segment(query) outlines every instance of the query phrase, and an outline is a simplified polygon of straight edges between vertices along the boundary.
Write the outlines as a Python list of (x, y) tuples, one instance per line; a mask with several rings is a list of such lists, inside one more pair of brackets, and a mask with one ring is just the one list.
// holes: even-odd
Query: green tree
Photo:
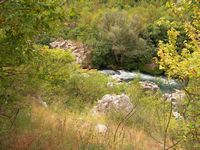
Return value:
[(179, 111), (184, 117), (184, 123), (180, 125), (180, 129), (176, 141), (182, 142), (182, 145), (189, 149), (193, 149), (195, 150), (200, 148), (200, 126), (199, 128), (200, 120), (200, 114), (199, 116), (200, 108), (200, 97), (199, 93), (200, 83), (199, 79), (200, 75), (200, 60), (199, 62), (200, 56), (200, 12), (199, 14), (200, 6), (198, 0), (183, 0), (177, 4), (173, 3), (169, 3), (170, 8), (173, 10), (174, 14), (179, 16), (181, 18), (177, 21), (169, 22), (166, 23), (177, 25), (178, 24), (184, 27), (186, 33), (189, 38), (187, 41), (184, 41), (184, 46), (181, 51), (177, 51), (178, 47), (177, 46), (177, 38), (180, 32), (172, 28), (168, 31), (168, 35), (169, 41), (166, 43), (160, 41), (158, 55), (160, 59), (159, 61), (161, 69), (165, 69), (166, 72), (169, 77), (175, 77), (181, 80), (185, 81), (185, 80), (189, 81), (188, 85), (185, 89), (187, 94), (187, 98), (184, 105), (182, 110)]
[(1, 32), (0, 42), (2, 43), (0, 46), (0, 68), (1, 68), (14, 65), (18, 65), (22, 63), (26, 62), (32, 57), (35, 52), (33, 46), (37, 40), (39, 40), (42, 35), (48, 33), (55, 33), (59, 28), (62, 22), (62, 20), (65, 16), (63, 5), (63, 1), (59, 0), (43, 0), (39, 1), (29, 0), (30, 1), (22, 0), (17, 1), (13, 0), (8, 0), (0, 3), (0, 34)]
[[(19, 93), (24, 90), (25, 86), (25, 81), (29, 79), (30, 80), (34, 81), (34, 74), (31, 74), (31, 68), (29, 64), (33, 62), (40, 61), (40, 55), (38, 50), (35, 46), (36, 42), (41, 40), (39, 39), (44, 35), (53, 34), (57, 34), (63, 21), (65, 17), (64, 4), (62, 0), (42, 0), (38, 1), (32, 0), (5, 0), (0, 2), (0, 68), (0, 109), (2, 104), (5, 104), (20, 98)], [(34, 82), (28, 83), (33, 84)], [(34, 87), (34, 85), (31, 86)]]
[[(137, 63), (135, 62), (143, 62), (148, 61), (151, 56), (151, 54), (146, 44), (146, 41), (139, 37), (139, 34), (143, 26), (142, 23), (142, 16), (136, 15), (136, 14), (130, 19), (127, 13), (128, 12), (122, 11), (124, 12), (115, 11), (113, 12), (111, 11), (104, 14), (101, 24), (99, 25), (100, 31), (98, 34), (97, 39), (98, 43), (102, 44), (103, 49), (95, 49), (93, 58), (97, 58), (95, 55), (102, 56), (105, 58), (104, 62), (107, 62), (112, 59), (114, 58), (114, 64), (111, 65), (114, 65), (128, 69), (136, 69), (137, 67)], [(99, 61), (94, 61), (99, 65), (101, 66), (103, 61), (97, 62)]]
[[(159, 50), (158, 55), (160, 58), (160, 65), (161, 69), (165, 69), (170, 77), (176, 76), (182, 79), (184, 79), (187, 77), (191, 78), (195, 77), (195, 78), (200, 76), (200, 61), (197, 60), (200, 58), (200, 16), (199, 11), (200, 5), (199, 7), (198, 1), (189, 1), (189, 3), (185, 1), (182, 1), (182, 5), (178, 4), (181, 5), (177, 8), (173, 8), (176, 6), (170, 6), (173, 7), (171, 8), (176, 10), (177, 15), (181, 15), (180, 16), (185, 18), (184, 22), (182, 22), (182, 26), (184, 26), (186, 32), (189, 39), (190, 40), (184, 41), (184, 46), (180, 52), (177, 51), (178, 46), (177, 48), (176, 41), (177, 43), (177, 38), (180, 32), (172, 28), (168, 32), (169, 41), (168, 43), (160, 42), (159, 45)], [(173, 24), (180, 24), (180, 22), (178, 22), (174, 21)]]

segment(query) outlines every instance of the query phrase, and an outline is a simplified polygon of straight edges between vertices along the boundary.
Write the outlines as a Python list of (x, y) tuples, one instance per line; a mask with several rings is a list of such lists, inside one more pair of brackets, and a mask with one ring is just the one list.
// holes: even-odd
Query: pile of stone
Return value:
[(90, 62), (88, 62), (92, 59), (90, 59), (91, 55), (91, 51), (83, 44), (79, 42), (75, 41), (67, 40), (62, 39), (64, 38), (60, 38), (55, 41), (49, 44), (50, 48), (57, 48), (67, 50), (71, 50), (72, 54), (75, 56), (76, 60), (76, 62), (82, 66), (84, 68), (88, 68), (90, 64)]
[(148, 81), (143, 81), (139, 82), (144, 91), (151, 91), (155, 92), (159, 90), (159, 86), (156, 84), (152, 82)]
[(175, 92), (171, 93), (166, 93), (163, 95), (165, 99), (169, 102), (171, 102), (175, 105), (178, 104), (182, 103), (181, 102), (186, 96), (185, 92), (182, 90), (177, 90), (176, 88)]
[(102, 99), (98, 101), (97, 105), (92, 109), (92, 114), (94, 115), (98, 115), (105, 114), (110, 111), (113, 110), (126, 114), (132, 111), (133, 107), (133, 105), (130, 100), (130, 99), (127, 95), (123, 94), (119, 95), (111, 94), (106, 94), (106, 95), (102, 97)]

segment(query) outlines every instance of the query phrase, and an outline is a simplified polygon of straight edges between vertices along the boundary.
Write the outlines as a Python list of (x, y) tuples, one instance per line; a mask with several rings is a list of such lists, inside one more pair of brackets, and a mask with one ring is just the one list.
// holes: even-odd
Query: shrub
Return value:
[(163, 40), (163, 41), (167, 42), (167, 33), (168, 27), (167, 27), (163, 25), (160, 26), (155, 24), (152, 24), (148, 25), (145, 29), (141, 34), (141, 37), (145, 39), (146, 39), (146, 40), (150, 46), (154, 51), (153, 50), (154, 55), (154, 57), (157, 52), (156, 51), (157, 46), (158, 48), (158, 44), (159, 40)]
[(98, 73), (93, 73), (91, 74), (85, 73), (81, 74), (75, 74), (71, 76), (68, 83), (66, 88), (69, 95), (70, 95), (73, 97), (79, 97), (84, 101), (90, 103), (92, 103), (101, 98), (107, 91), (107, 81), (108, 81), (106, 77)]
[[(153, 53), (153, 56), (157, 56), (157, 50), (159, 42), (160, 41), (164, 41), (162, 42), (167, 43), (168, 41), (168, 37), (167, 32), (170, 28), (170, 26), (165, 24), (162, 24), (154, 23), (149, 25), (141, 32), (140, 36), (147, 41), (148, 45), (151, 49)], [(174, 28), (180, 31), (179, 37), (178, 35), (176, 46), (177, 46), (177, 50), (179, 53), (184, 46), (184, 42), (188, 40), (188, 36), (187, 36), (185, 31), (184, 31), (183, 27), (180, 26), (179, 28), (178, 26)]]
[[(140, 16), (133, 16), (132, 19), (129, 19), (127, 12), (125, 12), (111, 11), (104, 14), (101, 25), (99, 26), (100, 30), (99, 34), (97, 36), (96, 40), (101, 42), (97, 42), (96, 46), (100, 45), (101, 47), (102, 48), (96, 47), (98, 48), (94, 47), (95, 49), (93, 55), (93, 62), (97, 67), (101, 67), (108, 64), (117, 66), (129, 69), (137, 68), (137, 66), (129, 65), (130, 63), (135, 64), (135, 62), (144, 62), (148, 60), (149, 59), (144, 57), (144, 56), (148, 56), (150, 53), (145, 41), (138, 37), (141, 26), (141, 22), (140, 24), (141, 19)], [(110, 59), (113, 64), (111, 64), (107, 61), (109, 61)], [(103, 58), (98, 58), (101, 57)]]

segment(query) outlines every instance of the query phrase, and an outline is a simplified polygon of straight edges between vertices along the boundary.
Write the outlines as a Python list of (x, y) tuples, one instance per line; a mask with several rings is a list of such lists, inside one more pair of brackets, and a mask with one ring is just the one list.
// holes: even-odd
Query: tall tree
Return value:
[(26, 67), (22, 68), (18, 67), (24, 65), (24, 66), (33, 60), (38, 59), (38, 54), (36, 48), (34, 47), (35, 43), (39, 40), (42, 35), (47, 34), (57, 33), (62, 23), (65, 16), (64, 4), (62, 0), (1, 0), (0, 3), (0, 65), (0, 108), (2, 103), (5, 103), (10, 95), (13, 95), (13, 93), (19, 93), (19, 84), (17, 86), (13, 83), (21, 81), (20, 77), (24, 80), (24, 74), (27, 74)]
[(63, 0), (36, 0), (38, 1), (32, 0), (3, 0), (0, 4), (0, 35), (1, 33), (0, 40), (1, 43), (0, 48), (0, 71), (4, 67), (12, 65), (17, 65), (25, 62), (30, 59), (33, 55), (34, 51), (33, 46), (36, 40), (43, 34), (57, 31), (65, 15), (64, 10)]

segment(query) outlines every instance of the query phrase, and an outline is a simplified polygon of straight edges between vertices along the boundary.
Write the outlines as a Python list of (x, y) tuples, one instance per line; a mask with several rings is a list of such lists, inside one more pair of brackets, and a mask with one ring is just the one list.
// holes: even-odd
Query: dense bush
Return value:
[(166, 43), (162, 42), (159, 43), (159, 48), (158, 55), (160, 58), (160, 67), (166, 70), (168, 77), (176, 77), (184, 81), (189, 83), (185, 90), (187, 95), (188, 96), (183, 108), (182, 113), (184, 117), (184, 123), (182, 124), (182, 128), (179, 129), (184, 131), (180, 133), (179, 138), (183, 142), (186, 149), (200, 149), (199, 123), (200, 119), (199, 110), (199, 98), (200, 100), (199, 91), (199, 86), (200, 68), (199, 70), (200, 62), (199, 64), (200, 53), (199, 43), (200, 39), (199, 37), (200, 29), (199, 2), (196, 0), (193, 1), (191, 0), (187, 2), (182, 0), (176, 8), (173, 3), (169, 3), (170, 9), (172, 9), (176, 17), (180, 16), (181, 22), (178, 20), (174, 20), (173, 22), (167, 21), (166, 24), (173, 25), (171, 24), (178, 25), (184, 28), (186, 34), (189, 39), (184, 42), (183, 47), (177, 46), (179, 36), (182, 31), (175, 28), (171, 28), (168, 32), (168, 38), (169, 42)]
[[(162, 42), (167, 43), (168, 41), (167, 31), (170, 29), (170, 26), (165, 24), (161, 24), (155, 23), (149, 25), (141, 32), (140, 36), (147, 41), (148, 45), (152, 50), (153, 56), (157, 56), (157, 50), (159, 41), (164, 41)], [(181, 50), (184, 46), (184, 42), (188, 40), (188, 37), (182, 26), (172, 26), (175, 28), (180, 31), (180, 33), (177, 39), (177, 43), (176, 44), (178, 53), (179, 52), (181, 52)]]
[(150, 24), (150, 26), (149, 24), (141, 34), (140, 36), (145, 39), (153, 50), (154, 56), (157, 52), (156, 51), (157, 46), (158, 48), (158, 44), (159, 40), (161, 40), (165, 42), (167, 42), (167, 32), (168, 28), (166, 26), (162, 25)]
[(100, 31), (97, 36), (96, 43), (93, 55), (93, 60), (94, 64), (98, 67), (108, 66), (111, 65), (121, 67), (128, 69), (136, 69), (138, 65), (132, 65), (137, 63), (138, 62), (144, 62), (148, 60), (150, 58), (144, 56), (148, 56), (149, 52), (149, 50), (147, 46), (146, 47), (146, 43), (143, 39), (139, 38), (139, 32), (141, 28), (141, 20), (140, 16), (136, 16), (136, 15), (131, 18), (129, 18), (127, 12), (119, 12), (115, 11), (113, 12), (109, 12), (105, 13), (103, 17), (100, 26), (99, 24)]
[[(137, 69), (139, 64), (143, 64), (151, 62), (152, 55), (155, 54), (155, 48), (152, 48), (152, 46), (148, 39), (151, 38), (149, 34), (149, 30), (144, 30), (149, 24), (153, 24), (153, 22), (161, 17), (161, 16), (166, 15), (166, 7), (161, 6), (162, 2), (154, 1), (141, 1), (143, 2), (135, 1), (114, 1), (86, 1), (82, 2), (78, 1), (70, 1), (67, 10), (68, 17), (65, 23), (65, 25), (61, 34), (64, 38), (69, 39), (79, 40), (86, 44), (93, 49), (93, 56), (92, 60), (94, 67), (99, 68), (104, 68), (104, 67), (116, 69), (116, 68), (133, 69)], [(146, 36), (140, 36), (143, 31)], [(105, 9), (105, 3), (109, 7)]]

